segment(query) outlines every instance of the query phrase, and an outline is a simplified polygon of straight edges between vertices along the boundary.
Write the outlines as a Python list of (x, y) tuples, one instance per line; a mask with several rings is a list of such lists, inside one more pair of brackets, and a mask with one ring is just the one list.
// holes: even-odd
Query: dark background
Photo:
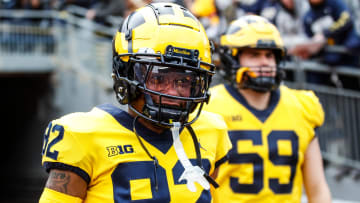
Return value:
[(46, 98), (51, 95), (50, 74), (15, 74), (7, 75), (2, 74), (0, 77), (1, 111), (1, 159), (0, 157), (1, 169), (0, 177), (1, 183), (1, 202), (17, 203), (38, 202), (40, 195), (45, 184), (47, 175), (41, 165), (41, 153), (43, 134), (52, 113)]

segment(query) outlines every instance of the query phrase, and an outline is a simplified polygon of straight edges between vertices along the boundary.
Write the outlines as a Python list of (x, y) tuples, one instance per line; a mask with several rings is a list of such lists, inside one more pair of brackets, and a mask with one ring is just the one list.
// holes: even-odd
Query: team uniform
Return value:
[[(103, 202), (130, 202), (134, 201), (147, 202), (211, 202), (210, 192), (197, 185), (197, 192), (190, 192), (187, 187), (185, 181), (179, 182), (178, 180), (184, 169), (180, 163), (174, 149), (170, 129), (161, 134), (157, 134), (149, 130), (136, 121), (135, 128), (145, 146), (158, 161), (157, 165), (145, 152), (133, 131), (133, 118), (126, 112), (109, 104), (94, 107), (89, 113), (73, 113), (51, 122), (46, 130), (45, 137), (42, 162), (47, 171), (51, 169), (60, 169), (71, 170), (83, 178), (88, 184), (88, 188), (85, 202)], [(231, 147), (231, 143), (228, 137), (225, 124), (219, 115), (204, 112), (192, 126), (196, 134), (201, 147), (202, 163), (206, 172), (211, 174), (214, 170), (226, 160), (226, 155)], [(191, 136), (187, 129), (182, 129), (180, 136), (185, 151), (191, 162), (196, 165), (196, 154)]]
[(211, 89), (212, 96), (209, 104), (204, 107), (206, 111), (217, 113), (223, 116), (228, 127), (230, 140), (231, 140), (233, 147), (229, 154), (229, 161), (220, 167), (218, 176), (216, 180), (220, 186), (217, 190), (213, 191), (214, 202), (300, 202), (302, 193), (303, 174), (301, 170), (308, 145), (315, 138), (315, 128), (321, 126), (324, 120), (324, 113), (318, 99), (312, 91), (296, 90), (290, 89), (285, 86), (280, 86), (280, 88), (272, 92), (270, 102), (268, 108), (263, 111), (256, 110), (249, 105), (241, 94), (233, 86), (220, 84)]

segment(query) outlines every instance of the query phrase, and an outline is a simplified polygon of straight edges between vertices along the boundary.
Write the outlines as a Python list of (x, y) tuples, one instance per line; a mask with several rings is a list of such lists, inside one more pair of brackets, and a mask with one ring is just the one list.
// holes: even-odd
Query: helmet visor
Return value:
[(195, 71), (177, 67), (171, 67), (140, 63), (136, 63), (134, 68), (135, 78), (151, 93), (159, 93), (164, 96), (168, 96), (172, 98), (171, 96), (180, 97), (185, 99), (188, 98), (194, 98), (203, 96), (205, 92), (205, 86), (204, 73), (197, 72)]

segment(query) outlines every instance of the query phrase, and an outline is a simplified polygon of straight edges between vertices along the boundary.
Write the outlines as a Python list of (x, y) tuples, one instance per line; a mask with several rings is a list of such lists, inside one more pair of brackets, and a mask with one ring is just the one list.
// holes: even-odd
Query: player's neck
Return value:
[(270, 92), (266, 92), (264, 93), (255, 91), (251, 89), (239, 89), (239, 91), (243, 96), (246, 100), (249, 105), (258, 110), (264, 110), (268, 107), (270, 99), (271, 94)]
[[(154, 124), (150, 121), (148, 121), (140, 117), (137, 121), (143, 125), (145, 127), (154, 132), (159, 134), (163, 132), (166, 129), (164, 128), (163, 128)], [(138, 115), (130, 109), (128, 109), (128, 113), (133, 117), (135, 118)], [(137, 109), (138, 111), (140, 110), (138, 109)]]
[(161, 134), (163, 131), (164, 133), (165, 128), (163, 128), (154, 124), (150, 121), (148, 121), (142, 118), (139, 118), (138, 121), (144, 126), (150, 130), (156, 133)]

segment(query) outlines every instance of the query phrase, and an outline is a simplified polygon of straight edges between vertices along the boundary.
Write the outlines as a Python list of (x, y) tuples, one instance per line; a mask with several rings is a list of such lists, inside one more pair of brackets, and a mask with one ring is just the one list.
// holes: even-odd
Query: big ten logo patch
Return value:
[(133, 153), (134, 151), (134, 150), (132, 145), (119, 145), (117, 146), (110, 146), (106, 147), (108, 153), (108, 157), (110, 157), (123, 154)]

